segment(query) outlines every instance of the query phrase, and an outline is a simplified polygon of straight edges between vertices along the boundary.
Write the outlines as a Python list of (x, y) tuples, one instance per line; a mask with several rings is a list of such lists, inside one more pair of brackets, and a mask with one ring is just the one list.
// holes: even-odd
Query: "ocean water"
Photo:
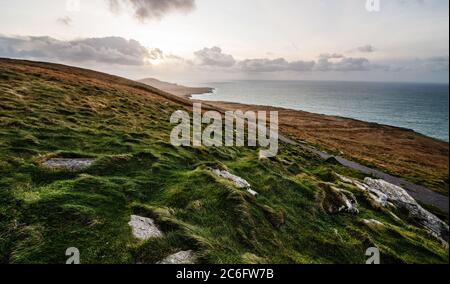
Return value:
[(412, 129), (419, 133), (445, 141), (449, 142), (449, 85), (443, 84), (395, 83), (360, 82), (276, 81), (233, 81), (229, 82), (215, 82), (205, 83), (206, 86), (217, 88), (213, 94), (194, 95), (193, 98), (201, 100), (222, 101), (273, 106), (306, 111), (310, 112), (351, 118), (388, 125)]

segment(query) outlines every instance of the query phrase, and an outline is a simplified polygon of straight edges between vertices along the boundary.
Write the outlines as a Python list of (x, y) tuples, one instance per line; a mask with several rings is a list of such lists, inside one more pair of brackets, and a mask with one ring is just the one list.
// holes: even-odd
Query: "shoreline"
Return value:
[(385, 124), (373, 121), (369, 121), (361, 119), (324, 113), (307, 111), (306, 110), (290, 108), (288, 107), (268, 105), (261, 104), (245, 103), (230, 101), (215, 100), (197, 99), (193, 98), (193, 96), (198, 95), (213, 95), (215, 90), (213, 87), (211, 92), (199, 94), (195, 93), (188, 95), (183, 97), (190, 100), (198, 102), (204, 102), (209, 104), (226, 105), (231, 105), (240, 106), (238, 105), (247, 106), (253, 106), (257, 109), (272, 109), (288, 111), (296, 111), (310, 114), (315, 115), (319, 115), (327, 117), (331, 117), (339, 119), (354, 120), (352, 121), (370, 124), (377, 125), (381, 127), (388, 127), (400, 129), (400, 130), (412, 132), (418, 135), (424, 136), (424, 137), (449, 144), (450, 144), (450, 139), (446, 140), (437, 137), (429, 136), (426, 134), (418, 132), (415, 129), (395, 125)]
[(373, 165), (392, 174), (408, 178), (413, 181), (430, 185), (425, 181), (442, 182), (439, 186), (434, 185), (430, 187), (448, 195), (448, 185), (449, 143), (438, 139), (426, 136), (409, 129), (358, 120), (349, 118), (319, 114), (283, 108), (235, 103), (208, 101), (198, 101), (212, 106), (231, 110), (240, 109), (244, 112), (248, 110), (259, 111), (278, 111), (280, 130), (286, 134), (312, 145), (319, 145), (330, 151), (362, 162), (367, 165)]
[[(325, 160), (334, 158), (337, 162), (343, 166), (374, 177), (382, 179), (390, 183), (404, 188), (418, 201), (447, 215), (449, 214), (448, 163), (449, 144), (445, 142), (417, 133), (412, 130), (347, 118), (331, 116), (275, 107), (234, 103), (191, 100), (195, 102), (201, 102), (210, 107), (226, 110), (259, 111), (270, 111), (274, 110), (280, 113), (279, 125), (281, 130), (280, 137), (281, 141), (298, 145), (318, 155)], [(389, 132), (386, 136), (396, 139), (401, 139), (401, 135), (406, 133), (416, 139), (418, 144), (413, 147), (406, 147), (406, 151), (397, 151), (396, 147), (402, 146), (400, 142), (390, 144), (390, 148), (383, 144), (384, 149), (378, 149), (365, 152), (357, 152), (353, 150), (371, 146), (375, 147), (380, 145), (372, 145), (369, 140), (363, 141), (350, 137), (357, 144), (347, 148), (348, 141), (342, 141), (341, 147), (334, 147), (326, 141), (335, 140), (338, 136), (328, 135), (321, 141), (306, 138), (294, 130), (299, 130), (298, 121), (302, 119), (303, 115), (319, 118), (323, 120), (332, 119), (364, 125), (370, 129), (361, 129), (357, 130), (373, 132), (377, 135), (376, 131)], [(416, 165), (422, 163), (429, 158), (417, 159), (421, 154), (420, 150), (425, 144), (425, 153), (435, 148), (438, 143), (444, 152), (444, 162), (439, 164), (444, 167), (436, 172), (436, 163), (426, 165), (422, 164), (423, 172), (418, 172)], [(406, 160), (408, 163), (402, 163), (400, 168), (395, 168), (396, 164), (389, 164), (389, 158), (395, 159)], [(287, 122), (283, 113), (293, 113), (295, 119)], [(434, 183), (441, 179), (448, 181), (441, 186), (435, 187)], [(290, 139), (290, 137), (300, 140), (300, 144)], [(437, 176), (429, 177), (433, 173)], [(421, 146), (421, 140), (425, 141)], [(349, 137), (342, 137), (344, 140)], [(430, 161), (435, 161), (430, 157)]]
[(145, 84), (164, 91), (173, 95), (181, 97), (186, 99), (190, 99), (192, 95), (196, 95), (213, 93), (214, 88), (206, 87), (189, 87), (172, 83), (161, 81), (157, 79), (153, 78), (147, 78), (136, 81)]
[[(427, 187), (433, 191), (448, 197), (449, 193), (449, 142), (423, 135), (410, 129), (359, 120), (350, 118), (313, 113), (305, 111), (278, 107), (227, 102), (200, 100), (191, 99), (194, 95), (199, 94), (198, 90), (209, 90), (201, 93), (213, 93), (214, 88), (193, 88), (169, 83), (160, 89), (171, 94), (193, 102), (199, 102), (213, 109), (230, 110), (275, 111), (279, 112), (279, 128), (285, 135), (315, 146), (327, 152), (359, 162), (363, 166), (374, 167), (387, 174), (404, 178), (408, 181)], [(175, 85), (178, 90), (177, 94), (170, 91)]]
[(349, 117), (334, 115), (319, 113), (312, 112), (303, 110), (284, 107), (273, 106), (269, 105), (251, 104), (237, 102), (214, 100), (201, 100), (193, 98), (193, 96), (198, 95), (214, 95), (216, 88), (204, 88), (210, 90), (209, 92), (201, 93), (192, 93), (182, 96), (183, 98), (188, 99), (192, 101), (198, 102), (202, 102), (206, 103), (210, 105), (228, 105), (248, 107), (251, 106), (255, 107), (255, 109), (273, 109), (287, 111), (295, 111), (309, 114), (314, 115), (337, 118), (338, 119), (351, 120), (356, 122), (365, 123), (382, 127), (396, 128), (403, 131), (413, 132), (415, 135), (419, 135), (429, 139), (436, 140), (434, 141), (450, 144), (450, 141), (448, 141), (434, 137), (418, 132), (413, 129), (399, 126), (384, 124), (376, 122), (363, 120)]
[[(321, 113), (302, 110), (292, 108), (272, 106), (271, 105), (255, 104), (249, 104), (237, 102), (221, 101), (217, 101), (203, 100), (193, 99), (192, 96), (199, 95), (204, 95), (202, 94), (193, 94), (184, 98), (197, 102), (203, 102), (213, 106), (214, 104), (221, 105), (233, 105), (247, 107), (251, 106), (257, 109), (273, 109), (285, 111), (293, 111), (305, 113), (312, 115), (315, 115), (329, 117), (346, 120), (351, 120), (355, 122), (364, 123), (377, 126), (384, 127), (395, 128), (403, 131), (412, 132), (416, 135), (419, 135), (424, 137), (430, 139), (440, 142), (446, 143), (450, 145), (450, 141), (443, 140), (435, 137), (429, 136), (425, 134), (415, 131), (414, 129), (398, 126), (363, 120), (350, 117), (335, 115), (325, 114)], [(210, 94), (209, 92), (204, 94)]]

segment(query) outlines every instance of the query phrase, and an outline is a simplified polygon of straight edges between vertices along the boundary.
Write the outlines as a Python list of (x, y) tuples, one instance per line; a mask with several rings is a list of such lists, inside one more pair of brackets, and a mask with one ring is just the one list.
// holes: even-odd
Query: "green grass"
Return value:
[[(14, 67), (0, 65), (0, 263), (66, 263), (65, 249), (76, 246), (80, 251), (82, 263), (154, 263), (179, 250), (195, 250), (201, 263), (366, 263), (365, 250), (374, 245), (381, 249), (383, 263), (448, 263), (448, 249), (422, 229), (394, 220), (385, 210), (374, 208), (356, 188), (346, 188), (355, 194), (360, 204), (360, 215), (328, 215), (319, 207), (320, 183), (333, 183), (345, 187), (334, 179), (333, 171), (359, 179), (363, 176), (331, 162), (326, 162), (296, 146), (282, 144), (277, 158), (259, 160), (257, 148), (205, 148), (173, 147), (169, 142), (171, 113), (182, 106), (150, 92), (128, 86), (109, 84), (83, 78), (77, 81), (62, 72), (35, 70), (24, 71)], [(128, 225), (131, 213), (153, 218), (164, 233), (164, 237), (143, 242), (134, 238)], [(41, 161), (54, 156), (63, 157), (92, 157), (98, 159), (92, 167), (81, 171), (49, 170), (40, 166)], [(225, 167), (247, 180), (260, 195), (257, 199), (212, 174), (207, 168), (215, 165)], [(387, 225), (382, 228), (372, 228), (362, 223), (363, 219), (377, 219)]]

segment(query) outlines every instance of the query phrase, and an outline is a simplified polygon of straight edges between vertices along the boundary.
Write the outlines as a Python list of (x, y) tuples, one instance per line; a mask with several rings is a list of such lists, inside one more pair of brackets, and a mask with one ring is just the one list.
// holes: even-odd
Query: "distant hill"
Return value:
[(212, 88), (202, 87), (189, 87), (172, 83), (161, 81), (154, 78), (148, 78), (140, 80), (137, 81), (154, 87), (169, 93), (179, 96), (184, 97), (188, 97), (194, 94), (200, 94), (209, 93), (213, 91), (213, 89)]
[[(170, 142), (170, 133), (174, 126), (170, 122), (171, 114), (180, 109), (189, 110), (193, 102), (138, 82), (89, 70), (54, 64), (5, 59), (0, 59), (0, 263), (66, 263), (66, 250), (74, 246), (79, 250), (82, 263), (157, 263), (174, 254), (189, 258), (189, 262), (204, 264), (237, 263), (253, 264), (266, 263), (366, 263), (366, 249), (376, 247), (380, 250), (382, 263), (448, 263), (448, 245), (433, 235), (406, 209), (396, 205), (381, 206), (371, 193), (357, 186), (366, 177), (338, 164), (321, 159), (318, 155), (299, 146), (281, 143), (278, 156), (270, 159), (260, 157), (258, 147), (174, 147)], [(337, 174), (351, 178), (354, 183), (344, 181)], [(69, 161), (73, 168), (58, 166)]]

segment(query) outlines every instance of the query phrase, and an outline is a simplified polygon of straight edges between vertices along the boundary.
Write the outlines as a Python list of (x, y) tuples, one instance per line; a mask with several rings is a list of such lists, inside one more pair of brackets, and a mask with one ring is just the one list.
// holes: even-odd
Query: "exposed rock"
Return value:
[(95, 159), (83, 158), (52, 158), (42, 163), (43, 166), (49, 168), (62, 168), (72, 170), (76, 170), (88, 168), (90, 166), (94, 163)]
[(259, 160), (265, 160), (270, 158), (266, 155), (266, 154), (261, 151), (260, 150), (259, 156)]
[(377, 220), (373, 219), (363, 219), (363, 222), (368, 225), (384, 226), (385, 225), (381, 222)]
[(190, 251), (181, 251), (172, 255), (171, 255), (160, 261), (156, 264), (194, 264), (196, 260), (196, 257), (193, 251), (189, 250)]
[[(417, 203), (415, 199), (411, 197), (407, 191), (400, 187), (380, 179), (365, 178), (364, 183), (336, 174), (343, 182), (352, 184), (356, 186), (360, 189), (368, 193), (372, 200), (384, 207), (391, 206), (399, 208), (407, 211), (410, 217), (412, 217), (416, 222), (424, 227), (433, 235), (448, 242), (449, 236), (449, 226), (444, 222)], [(395, 214), (391, 213), (391, 216), (398, 221), (400, 219)]]
[(259, 196), (258, 192), (255, 191), (251, 189), (251, 185), (244, 179), (238, 176), (234, 175), (229, 172), (225, 170), (215, 169), (210, 169), (212, 170), (214, 174), (227, 180), (233, 183), (235, 187), (242, 189), (246, 189), (248, 193), (255, 197)]
[(419, 223), (430, 231), (434, 235), (447, 241), (449, 237), (449, 226), (417, 203), (403, 188), (389, 183), (383, 180), (375, 180), (367, 177), (363, 182), (372, 189), (380, 191), (387, 195), (389, 201), (399, 208), (406, 209), (409, 213), (410, 217), (414, 218)]
[(373, 201), (378, 205), (382, 207), (386, 207), (388, 204), (388, 196), (379, 190), (378, 190), (356, 180), (348, 178), (338, 174), (336, 174), (343, 182), (355, 185), (355, 186), (361, 190), (366, 192), (372, 201)]
[(256, 197), (259, 195), (257, 192), (251, 189), (247, 189), (247, 192), (252, 195)]
[(147, 240), (151, 238), (155, 238), (162, 237), (163, 233), (157, 227), (152, 219), (138, 216), (134, 215), (131, 215), (131, 219), (129, 223), (128, 224), (132, 227), (133, 235), (137, 238), (143, 240)]
[(391, 212), (388, 213), (397, 221), (401, 221), (401, 220), (398, 216)]
[(347, 213), (354, 214), (358, 214), (359, 210), (357, 209), (358, 203), (355, 197), (351, 192), (331, 186), (327, 184), (321, 184), (321, 188), (322, 188), (324, 192), (324, 196), (322, 202), (322, 206), (325, 211), (330, 214)]
[(213, 172), (217, 175), (221, 177), (230, 181), (238, 188), (244, 189), (251, 188), (251, 185), (245, 180), (240, 177), (236, 176), (225, 170), (216, 169), (212, 169)]

